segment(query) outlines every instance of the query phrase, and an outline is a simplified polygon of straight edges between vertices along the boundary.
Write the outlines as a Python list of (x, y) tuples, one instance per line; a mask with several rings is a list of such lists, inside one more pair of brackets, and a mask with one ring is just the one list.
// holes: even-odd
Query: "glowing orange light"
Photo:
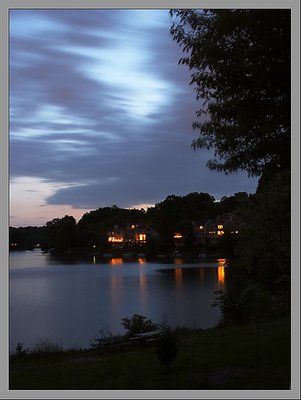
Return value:
[(145, 264), (146, 260), (145, 262), (145, 258), (138, 258), (139, 265), (140, 264)]
[(224, 235), (224, 231), (218, 231), (218, 233), (217, 231), (218, 235)]
[(135, 225), (131, 225), (131, 228), (134, 229), (135, 229)]
[(146, 234), (139, 234), (139, 241), (145, 241), (146, 239)]
[(198, 228), (201, 230), (204, 229), (202, 225)]
[(114, 265), (123, 264), (123, 262), (122, 258), (112, 258), (110, 261), (111, 264)]
[(109, 242), (123, 242), (123, 237), (111, 236), (109, 236), (108, 239)]
[(175, 239), (179, 239), (183, 237), (181, 234), (177, 233), (175, 233), (174, 237)]
[(220, 230), (223, 229), (223, 225), (218, 225), (218, 229)]

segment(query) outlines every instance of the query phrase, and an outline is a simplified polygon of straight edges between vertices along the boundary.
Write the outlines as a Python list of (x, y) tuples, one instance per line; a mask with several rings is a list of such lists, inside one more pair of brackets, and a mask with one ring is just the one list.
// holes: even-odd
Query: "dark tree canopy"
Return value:
[(197, 113), (198, 120), (192, 126), (200, 131), (200, 135), (192, 144), (193, 148), (215, 149), (215, 159), (208, 161), (208, 167), (225, 173), (245, 169), (249, 174), (258, 176), (267, 171), (276, 171), (290, 168), (290, 70), (291, 66), (290, 43), (290, 9), (262, 9), (204, 10), (182, 9), (170, 11), (174, 22), (170, 30), (173, 37), (187, 55), (180, 59), (179, 63), (187, 65), (192, 72), (190, 83), (195, 86), (197, 100), (202, 101), (202, 107)]

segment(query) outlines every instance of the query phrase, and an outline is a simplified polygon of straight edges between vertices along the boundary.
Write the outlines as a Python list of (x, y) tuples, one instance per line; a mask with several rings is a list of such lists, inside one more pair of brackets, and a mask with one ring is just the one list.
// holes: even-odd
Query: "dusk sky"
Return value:
[(213, 156), (213, 152), (191, 149), (191, 142), (200, 134), (192, 129), (192, 124), (201, 105), (195, 98), (193, 87), (189, 85), (190, 73), (187, 67), (177, 64), (183, 53), (178, 44), (173, 41), (169, 32), (171, 20), (168, 10), (27, 10), (10, 10), (10, 226), (41, 226), (54, 218), (72, 214), (78, 221), (85, 212), (102, 207), (115, 205), (128, 208), (146, 208), (165, 199), (169, 195), (185, 195), (192, 192), (206, 192), (218, 199), (242, 191), (253, 193), (256, 189), (258, 179), (248, 177), (244, 172), (227, 175), (209, 170), (205, 163)]

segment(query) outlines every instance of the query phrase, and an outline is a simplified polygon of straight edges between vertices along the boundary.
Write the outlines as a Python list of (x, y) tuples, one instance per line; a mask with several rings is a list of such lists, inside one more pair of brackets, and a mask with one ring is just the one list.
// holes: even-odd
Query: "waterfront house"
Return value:
[(153, 227), (147, 224), (137, 223), (139, 224), (128, 224), (122, 227), (116, 226), (113, 229), (113, 230), (107, 233), (107, 241), (114, 247), (123, 248), (127, 247), (140, 246), (145, 244), (152, 238), (158, 237), (158, 233), (153, 229)]

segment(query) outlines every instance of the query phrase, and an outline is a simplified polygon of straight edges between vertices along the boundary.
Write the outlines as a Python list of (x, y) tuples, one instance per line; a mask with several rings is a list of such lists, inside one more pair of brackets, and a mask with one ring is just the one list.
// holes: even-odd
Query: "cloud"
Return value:
[(242, 190), (255, 191), (256, 180), (248, 179), (244, 173), (229, 177), (209, 171), (205, 164), (212, 154), (205, 151), (193, 151), (190, 146), (192, 141), (198, 134), (191, 127), (200, 104), (196, 102), (192, 87), (189, 86), (190, 74), (186, 68), (177, 64), (182, 52), (169, 34), (171, 22), (167, 10), (11, 10), (10, 53), (10, 178), (32, 177), (59, 184), (54, 191), (46, 194), (46, 205), (69, 205), (74, 208), (92, 208), (115, 204), (125, 207), (130, 207), (136, 204), (151, 204), (162, 200), (169, 194), (184, 194), (195, 191), (204, 191), (218, 197)]

